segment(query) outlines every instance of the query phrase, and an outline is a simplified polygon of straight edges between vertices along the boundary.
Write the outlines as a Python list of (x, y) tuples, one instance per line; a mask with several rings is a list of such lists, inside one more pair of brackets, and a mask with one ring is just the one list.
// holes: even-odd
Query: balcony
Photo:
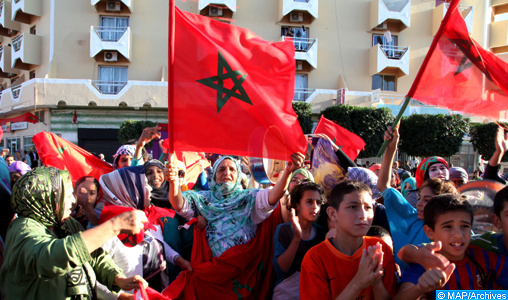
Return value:
[[(295, 60), (307, 61), (313, 68), (317, 68), (318, 39), (309, 38), (292, 38), (295, 46)], [(289, 37), (282, 36), (283, 41)]]
[(10, 37), (16, 35), (20, 29), (20, 24), (17, 22), (11, 20), (11, 2), (3, 1), (4, 2), (0, 2), (0, 35)]
[(504, 14), (504, 13), (508, 13), (508, 0), (491, 0), (492, 13), (495, 15)]
[(1, 71), (0, 73), (0, 77), (4, 78), (8, 78), (10, 74), (14, 73), (18, 73), (16, 70), (11, 67), (11, 46), (5, 45), (7, 46), (0, 46), (0, 67)]
[(126, 85), (128, 81), (106, 81), (94, 80), (93, 82), (92, 80), (92, 85), (102, 94), (115, 95), (119, 93)]
[(314, 89), (297, 89), (295, 88), (294, 92), (294, 96), (293, 101), (306, 101), (309, 97), (314, 91)]
[(36, 66), (41, 64), (41, 37), (35, 35), (23, 33), (23, 34), (17, 36), (12, 39), (11, 58), (11, 67), (16, 69), (31, 70)]
[(281, 2), (279, 4), (281, 8), (281, 22), (288, 23), (294, 23), (309, 24), (318, 18), (318, 0), (278, 0)]
[(370, 28), (376, 30), (389, 30), (393, 32), (399, 32), (410, 26), (411, 10), (411, 1), (409, 0), (404, 1), (398, 0), (372, 0), (370, 7)]
[(96, 57), (100, 52), (104, 50), (113, 51), (117, 51), (121, 54), (128, 60), (130, 59), (131, 43), (131, 31), (129, 27), (119, 28), (121, 27), (110, 27), (92, 26), (90, 32), (90, 57)]
[(489, 47), (491, 51), (497, 54), (502, 53), (508, 52), (508, 20), (503, 21), (493, 22), (490, 25), (490, 36)]
[(101, 13), (104, 12), (131, 13), (132, 13), (132, 4), (133, 0), (91, 0), (91, 5), (93, 5), (96, 11)]
[[(449, 3), (442, 3), (442, 4), (434, 8), (433, 15), (432, 34), (434, 35), (436, 34), (447, 11), (449, 7)], [(471, 6), (459, 5), (459, 8), (468, 28), (468, 31), (471, 35), (473, 28), (473, 7)]]
[(237, 0), (198, 0), (198, 10), (200, 15), (212, 17), (221, 18), (231, 19), (236, 11), (237, 6), (236, 4)]
[(30, 24), (42, 16), (42, 2), (44, 1), (38, 0), (13, 0), (12, 5), (11, 19), (14, 21), (21, 22), (26, 24)]
[(409, 73), (409, 68), (410, 54), (409, 47), (402, 47), (398, 46), (386, 45), (377, 44), (369, 50), (369, 73), (372, 77), (372, 75), (382, 73), (386, 71), (395, 71), (398, 77), (410, 74)]

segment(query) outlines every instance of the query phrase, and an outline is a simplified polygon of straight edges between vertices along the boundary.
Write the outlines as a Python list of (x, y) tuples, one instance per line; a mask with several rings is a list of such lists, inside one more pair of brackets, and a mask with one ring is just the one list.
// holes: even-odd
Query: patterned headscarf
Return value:
[(469, 176), (466, 170), (460, 167), (451, 167), (449, 170), (449, 175), (450, 179), (457, 178), (462, 178), (464, 182), (464, 183), (468, 183)]
[(26, 174), (27, 172), (31, 170), (31, 167), (29, 166), (25, 163), (21, 161), (14, 161), (9, 167), (9, 172), (18, 172), (22, 175)]
[[(401, 186), (401, 192), (404, 197), (405, 198), (410, 190), (416, 190), (417, 186), (416, 183), (416, 179), (412, 177), (410, 177), (403, 181), (403, 182)], [(411, 187), (412, 188), (408, 189), (406, 187), (406, 183), (409, 183)]]
[(437, 156), (433, 156), (428, 158), (424, 160), (418, 165), (415, 176), (417, 184), (417, 188), (420, 188), (425, 180), (429, 179), (429, 176), (428, 171), (431, 166), (432, 165), (436, 163), (441, 163), (445, 165), (448, 170), (448, 165), (447, 161), (442, 158)]
[(107, 174), (102, 175), (99, 182), (103, 191), (103, 199), (110, 204), (135, 208), (141, 210), (150, 205), (149, 191), (147, 188), (147, 183), (145, 173), (145, 169), (143, 165), (139, 166), (129, 167), (119, 169)]
[(243, 190), (241, 183), (241, 172), (239, 172), (235, 183), (217, 183), (215, 177), (220, 164), (226, 159), (233, 161), (237, 170), (240, 170), (240, 164), (237, 160), (230, 156), (223, 156), (215, 162), (209, 186), (211, 190), (197, 192), (191, 191), (187, 191), (183, 193), (184, 198), (200, 211), (198, 212), (207, 219), (207, 240), (214, 257), (220, 256), (225, 251), (231, 247), (236, 245), (243, 244), (255, 236), (256, 229), (250, 216), (254, 204), (258, 189)]
[(368, 169), (360, 167), (349, 167), (348, 170), (348, 176), (349, 180), (355, 180), (360, 181), (364, 183), (370, 187), (372, 191), (372, 198), (375, 199), (382, 197), (377, 186), (378, 177), (376, 176), (374, 172)]
[(115, 171), (118, 167), (118, 163), (120, 156), (124, 154), (134, 156), (135, 152), (136, 146), (132, 145), (122, 145), (117, 151), (115, 155), (113, 155), (114, 159), (113, 164), (113, 168)]
[(73, 191), (72, 184), (70, 177), (69, 172), (60, 170), (53, 167), (40, 167), (30, 171), (21, 177), (14, 185), (12, 193), (11, 203), (13, 210), (19, 216), (31, 218), (39, 222), (48, 227), (53, 227), (55, 232), (59, 238), (63, 238), (70, 233), (62, 221), (64, 211), (66, 194)]

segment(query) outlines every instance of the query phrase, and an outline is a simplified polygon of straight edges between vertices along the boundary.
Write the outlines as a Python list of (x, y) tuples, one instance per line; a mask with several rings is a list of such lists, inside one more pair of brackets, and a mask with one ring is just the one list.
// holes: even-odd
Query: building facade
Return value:
[[(0, 123), (5, 131), (0, 147), (8, 147), (12, 151), (29, 149), (32, 145), (31, 136), (41, 131), (50, 131), (93, 152), (111, 154), (118, 145), (116, 134), (121, 123), (128, 119), (167, 122), (167, 72), (168, 0), (2, 0), (0, 4), (0, 90)], [(296, 74), (294, 100), (311, 102), (315, 113), (330, 105), (343, 104), (391, 108), (395, 113), (412, 83), (428, 50), (447, 8), (446, 0), (278, 0), (263, 1), (243, 0), (174, 0), (180, 9), (250, 29), (265, 40), (278, 41), (291, 37), (295, 44)], [(502, 56), (508, 51), (508, 21), (503, 19), (508, 12), (508, 0), (462, 0), (461, 9), (473, 39)], [(33, 113), (40, 118), (38, 123), (17, 124), (2, 122), (27, 112)], [(406, 113), (428, 113), (449, 112), (414, 101)]]

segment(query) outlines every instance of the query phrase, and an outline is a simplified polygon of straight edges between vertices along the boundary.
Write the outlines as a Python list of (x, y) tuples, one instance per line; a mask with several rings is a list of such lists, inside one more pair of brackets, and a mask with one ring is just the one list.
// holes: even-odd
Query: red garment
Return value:
[(352, 160), (354, 161), (358, 155), (364, 148), (366, 144), (362, 138), (352, 132), (351, 132), (332, 121), (327, 119), (322, 115), (314, 131), (314, 134), (322, 133), (327, 135), (331, 140), (335, 139), (335, 144), (339, 146), (344, 153)]
[(101, 175), (112, 172), (113, 170), (110, 164), (101, 160), (85, 150), (63, 139), (52, 133), (46, 132), (40, 132), (32, 137), (35, 146), (42, 163), (47, 166), (52, 166), (62, 170), (69, 170), (73, 184), (80, 178), (84, 176), (91, 176), (98, 180), (99, 180)]
[(194, 230), (194, 241), (191, 262), (194, 274), (184, 271), (163, 291), (163, 295), (176, 299), (268, 299), (271, 294), (275, 277), (272, 263), (273, 253), (273, 238), (276, 227), (283, 221), (279, 205), (270, 216), (258, 226), (256, 236), (245, 244), (232, 247), (226, 251), (219, 257), (213, 257), (206, 240), (205, 230)]
[(437, 156), (433, 156), (425, 159), (417, 166), (417, 170), (416, 171), (415, 176), (417, 187), (419, 189), (428, 178), (428, 170), (432, 164), (439, 163), (441, 163), (445, 165), (447, 169), (449, 168), (448, 163), (447, 161), (442, 158)]
[(176, 7), (175, 28), (174, 99), (168, 106), (171, 114), (169, 127), (173, 134), (174, 149), (181, 151), (192, 151), (289, 160), (292, 153), (300, 152), (305, 154), (307, 143), (292, 107), (295, 74), (294, 45), (291, 41), (279, 42), (264, 41), (249, 30), (217, 21), (210, 18), (181, 11)]
[(470, 38), (466, 24), (458, 7), (460, 0), (453, 0), (450, 4), (446, 15), (443, 20), (417, 76), (407, 96), (428, 104), (466, 113), (496, 119), (506, 119), (508, 106), (508, 64), (502, 60), (493, 53), (482, 48), (477, 42)]
[[(300, 279), (300, 295), (302, 300), (309, 299), (336, 299), (357, 273), (363, 250), (374, 245), (378, 242), (382, 244), (382, 249), (384, 253), (383, 260), (384, 274), (383, 283), (390, 296), (394, 297), (398, 289), (398, 285), (395, 273), (396, 271), (393, 254), (391, 248), (379, 238), (365, 236), (361, 247), (352, 256), (348, 256), (342, 253), (333, 246), (329, 239), (310, 249), (307, 253), (302, 263)], [(367, 287), (355, 298), (365, 300), (374, 299), (372, 287)]]

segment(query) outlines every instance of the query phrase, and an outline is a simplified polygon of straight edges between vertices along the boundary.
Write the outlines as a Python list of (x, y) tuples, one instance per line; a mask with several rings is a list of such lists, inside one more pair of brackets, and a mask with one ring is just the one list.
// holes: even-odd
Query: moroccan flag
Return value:
[(174, 101), (167, 106), (174, 109), (168, 113), (174, 116), (169, 125), (173, 133), (174, 148), (178, 151), (194, 151), (289, 160), (291, 153), (299, 152), (305, 153), (307, 143), (292, 107), (295, 72), (294, 45), (292, 41), (278, 42), (264, 41), (249, 30), (217, 21), (207, 17), (181, 11), (176, 7), (175, 26)]
[(91, 176), (99, 180), (100, 176), (113, 171), (112, 166), (108, 163), (101, 160), (90, 153), (74, 144), (63, 139), (52, 133), (46, 132), (40, 132), (32, 138), (42, 163), (47, 166), (52, 166), (62, 170), (69, 170), (73, 184), (80, 178), (84, 176)]
[(484, 50), (477, 42), (470, 38), (466, 25), (459, 8), (459, 0), (453, 0), (450, 4), (446, 15), (415, 80), (407, 96), (430, 105), (434, 105), (469, 114), (495, 119), (507, 119), (506, 111), (508, 107), (508, 64), (491, 52)]
[(77, 124), (77, 122), (78, 118), (77, 113), (75, 109), (73, 116), (72, 123)]
[(36, 123), (38, 120), (37, 116), (29, 112), (28, 112), (19, 116), (11, 118), (5, 119), (0, 119), (0, 125), (3, 125), (9, 123), (23, 122)]
[(360, 152), (366, 145), (363, 139), (357, 135), (351, 132), (330, 120), (326, 119), (322, 114), (321, 117), (314, 131), (315, 134), (321, 133), (325, 134), (333, 140), (350, 159), (354, 161)]

